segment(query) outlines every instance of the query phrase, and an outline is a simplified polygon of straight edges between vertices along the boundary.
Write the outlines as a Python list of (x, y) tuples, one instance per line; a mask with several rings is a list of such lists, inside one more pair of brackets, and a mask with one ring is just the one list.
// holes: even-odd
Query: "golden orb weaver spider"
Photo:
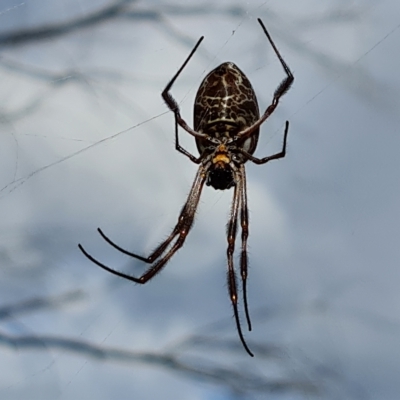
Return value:
[[(240, 215), (241, 237), (240, 270), (245, 315), (249, 332), (252, 329), (247, 299), (247, 287), (248, 265), (247, 242), (249, 231), (245, 163), (249, 160), (257, 164), (264, 164), (272, 160), (285, 157), (289, 121), (285, 125), (282, 151), (263, 158), (254, 157), (259, 135), (259, 127), (273, 112), (277, 106), (281, 97), (289, 90), (294, 80), (293, 75), (279, 52), (261, 19), (258, 20), (284, 70), (286, 75), (275, 91), (271, 103), (260, 117), (256, 95), (249, 80), (241, 70), (232, 62), (225, 62), (206, 75), (198, 90), (194, 106), (194, 129), (190, 128), (181, 116), (178, 104), (170, 93), (171, 88), (205, 37), (201, 37), (181, 67), (162, 92), (162, 96), (169, 109), (175, 114), (175, 148), (193, 162), (200, 165), (187, 199), (179, 215), (177, 223), (169, 237), (156, 248), (147, 258), (121, 248), (110, 239), (98, 227), (98, 231), (105, 241), (122, 253), (152, 265), (138, 278), (111, 268), (98, 261), (79, 244), (79, 248), (88, 259), (110, 273), (143, 285), (158, 274), (177, 251), (182, 247), (191, 228), (204, 184), (218, 190), (224, 190), (233, 187), (234, 191), (230, 217), (227, 227), (228, 290), (233, 308), (237, 331), (242, 344), (249, 355), (254, 356), (244, 338), (239, 318), (237, 281), (233, 259), (239, 214)], [(195, 156), (179, 145), (178, 125), (194, 137), (200, 156)]]

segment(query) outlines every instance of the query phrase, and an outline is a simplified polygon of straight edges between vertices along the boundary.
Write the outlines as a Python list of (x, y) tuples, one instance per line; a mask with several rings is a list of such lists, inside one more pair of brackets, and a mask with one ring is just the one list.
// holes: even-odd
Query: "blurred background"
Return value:
[[(398, 399), (400, 356), (399, 186), (400, 4), (394, 0), (219, 1), (1, 0), (0, 9), (0, 399), (265, 399)], [(285, 121), (290, 120), (287, 157), (262, 166), (247, 163), (250, 216), (250, 266), (248, 288), (253, 331), (244, 333), (255, 358), (247, 356), (238, 338), (226, 284), (226, 226), (233, 191), (204, 190), (195, 225), (184, 246), (158, 277), (142, 287), (109, 274), (88, 261), (77, 249), (78, 242), (100, 260), (117, 269), (139, 276), (146, 266), (112, 249), (95, 231), (99, 226), (121, 247), (146, 255), (170, 233), (192, 184), (197, 166), (174, 149), (174, 118), (161, 99), (161, 92), (202, 34), (205, 39), (171, 91), (182, 108), (182, 114), (191, 125), (195, 93), (206, 73), (224, 61), (234, 61), (250, 79), (264, 111), (284, 73), (256, 19), (262, 18), (295, 77), (294, 85), (262, 128), (256, 156), (261, 157), (280, 151)], [(197, 155), (193, 138), (181, 131), (183, 146)]]

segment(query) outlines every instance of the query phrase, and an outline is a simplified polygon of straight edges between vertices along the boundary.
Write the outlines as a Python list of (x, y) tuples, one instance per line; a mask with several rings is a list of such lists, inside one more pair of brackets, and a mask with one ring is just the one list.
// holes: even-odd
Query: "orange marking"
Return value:
[(227, 148), (225, 144), (222, 144), (218, 146), (217, 152), (222, 152), (220, 153), (224, 152), (227, 152)]
[(220, 162), (227, 164), (231, 161), (230, 160), (229, 157), (225, 154), (219, 154), (215, 156), (212, 161), (214, 165)]

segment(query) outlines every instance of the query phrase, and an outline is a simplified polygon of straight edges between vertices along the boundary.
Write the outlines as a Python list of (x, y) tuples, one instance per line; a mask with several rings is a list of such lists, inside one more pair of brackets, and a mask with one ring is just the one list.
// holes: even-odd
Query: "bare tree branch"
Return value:
[(38, 297), (23, 301), (13, 304), (0, 307), (0, 319), (6, 319), (17, 316), (16, 315), (29, 313), (46, 309), (57, 308), (62, 305), (79, 300), (81, 300), (84, 296), (84, 292), (81, 290), (75, 290), (53, 297)]
[(16, 349), (19, 351), (35, 349), (39, 350), (48, 349), (69, 351), (81, 357), (104, 361), (122, 362), (130, 364), (137, 364), (158, 367), (176, 373), (180, 373), (191, 379), (199, 379), (222, 385), (238, 393), (248, 393), (252, 392), (265, 393), (298, 392), (314, 395), (319, 394), (319, 389), (313, 382), (300, 380), (269, 379), (263, 374), (258, 374), (254, 368), (243, 370), (243, 368), (236, 369), (235, 364), (231, 364), (227, 367), (223, 365), (218, 365), (214, 362), (208, 362), (203, 358), (191, 356), (189, 360), (185, 361), (184, 357), (170, 351), (158, 352), (148, 352), (134, 351), (101, 345), (101, 346), (80, 340), (48, 336), (35, 336), (31, 335), (15, 336), (0, 332), (0, 345)]
[(57, 24), (38, 27), (39, 28), (32, 28), (11, 33), (7, 33), (0, 35), (0, 46), (7, 47), (14, 47), (20, 45), (24, 45), (36, 41), (52, 39), (72, 32), (78, 30), (91, 27), (99, 23), (102, 23), (108, 20), (116, 18), (120, 14), (125, 12), (128, 5), (135, 0), (119, 0), (118, 2), (80, 18), (78, 17), (71, 21), (63, 22)]

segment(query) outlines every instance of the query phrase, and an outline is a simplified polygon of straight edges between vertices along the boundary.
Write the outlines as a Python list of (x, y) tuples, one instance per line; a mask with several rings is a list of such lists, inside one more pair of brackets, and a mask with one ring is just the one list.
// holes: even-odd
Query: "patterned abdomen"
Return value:
[[(222, 138), (223, 136), (232, 137), (247, 127), (249, 127), (259, 119), (259, 111), (257, 99), (255, 93), (249, 80), (239, 68), (233, 62), (226, 62), (217, 67), (206, 76), (199, 88), (195, 99), (194, 112), (194, 129), (198, 132), (205, 133), (213, 137)], [(241, 146), (252, 155), (255, 150), (259, 134), (258, 128), (250, 138), (246, 139)], [(209, 144), (209, 142), (196, 138), (196, 144), (201, 155), (204, 150)]]

